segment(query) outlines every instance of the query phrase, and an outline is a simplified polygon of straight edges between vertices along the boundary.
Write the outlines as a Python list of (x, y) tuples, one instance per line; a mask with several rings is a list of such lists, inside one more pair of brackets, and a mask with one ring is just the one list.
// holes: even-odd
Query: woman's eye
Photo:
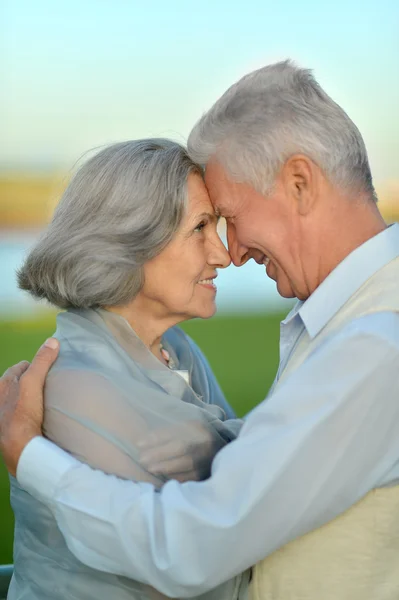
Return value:
[(197, 225), (194, 230), (196, 232), (201, 232), (207, 224), (206, 221), (203, 221)]

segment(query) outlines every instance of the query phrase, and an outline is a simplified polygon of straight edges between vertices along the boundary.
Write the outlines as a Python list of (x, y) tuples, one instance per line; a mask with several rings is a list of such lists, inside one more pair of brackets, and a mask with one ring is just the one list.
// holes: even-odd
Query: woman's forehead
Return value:
[(188, 213), (199, 213), (197, 214), (206, 213), (214, 214), (214, 209), (212, 204), (206, 187), (204, 182), (200, 176), (193, 178), (189, 178), (188, 187)]

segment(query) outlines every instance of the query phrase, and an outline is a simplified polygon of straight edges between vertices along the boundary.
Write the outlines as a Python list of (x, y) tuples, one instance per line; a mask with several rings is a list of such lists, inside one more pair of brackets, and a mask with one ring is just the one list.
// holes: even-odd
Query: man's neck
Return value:
[(313, 284), (309, 281), (309, 287), (314, 291), (339, 264), (356, 249), (383, 231), (387, 226), (376, 204), (371, 201), (361, 200), (348, 201), (344, 210), (331, 211), (330, 218), (325, 223), (322, 234), (319, 238), (319, 247), (313, 249), (318, 263)]

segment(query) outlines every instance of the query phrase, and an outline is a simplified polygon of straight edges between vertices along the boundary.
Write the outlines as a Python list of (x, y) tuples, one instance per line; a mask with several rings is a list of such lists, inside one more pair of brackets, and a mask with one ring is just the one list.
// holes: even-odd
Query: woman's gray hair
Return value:
[(193, 161), (205, 165), (212, 156), (218, 160), (233, 179), (251, 184), (258, 191), (265, 194), (271, 190), (278, 172), (289, 157), (297, 153), (305, 154), (320, 167), (331, 182), (344, 189), (362, 191), (376, 199), (365, 144), (358, 129), (341, 107), (328, 96), (316, 81), (309, 70), (297, 67), (290, 61), (284, 61), (262, 68), (247, 75), (229, 88), (226, 92), (198, 122), (191, 131), (188, 141), (188, 151)]
[(177, 143), (164, 139), (145, 139), (117, 143), (102, 150), (83, 165), (71, 180), (56, 209), (52, 221), (37, 244), (30, 253), (18, 274), (18, 287), (61, 308), (75, 307), (80, 308), (122, 305), (133, 299), (144, 283), (143, 265), (158, 254), (172, 239), (180, 224), (187, 205), (187, 182), (190, 174), (202, 174), (201, 168), (189, 158), (186, 149)]

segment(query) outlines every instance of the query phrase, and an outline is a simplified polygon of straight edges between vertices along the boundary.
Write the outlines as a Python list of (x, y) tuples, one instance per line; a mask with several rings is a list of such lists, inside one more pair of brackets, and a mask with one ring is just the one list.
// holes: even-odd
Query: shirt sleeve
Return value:
[(382, 481), (399, 457), (399, 437), (397, 433), (399, 418), (399, 325), (389, 314), (386, 319), (354, 323), (319, 347), (271, 396), (249, 415), (238, 438), (223, 448), (214, 460), (211, 478), (203, 482), (168, 482), (158, 493), (150, 483), (136, 484), (109, 476), (81, 464), (44, 440), (35, 439), (27, 445), (20, 459), (17, 475), (21, 485), (51, 508), (70, 549), (81, 561), (94, 568), (123, 575), (151, 584), (170, 597), (189, 597), (203, 593), (254, 564), (291, 540), (319, 527), (346, 510)]

